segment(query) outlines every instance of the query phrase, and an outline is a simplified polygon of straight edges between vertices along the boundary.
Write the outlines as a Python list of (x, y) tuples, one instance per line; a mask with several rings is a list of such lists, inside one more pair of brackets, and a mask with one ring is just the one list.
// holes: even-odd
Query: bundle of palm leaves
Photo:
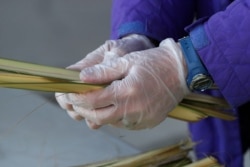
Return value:
[(193, 148), (194, 144), (189, 140), (185, 140), (187, 141), (180, 142), (164, 148), (157, 149), (139, 154), (126, 157), (119, 158), (101, 162), (96, 162), (91, 164), (81, 165), (76, 167), (222, 167), (215, 158), (210, 156), (205, 158), (198, 161), (193, 162), (191, 159), (188, 155), (190, 151)]
[[(71, 70), (60, 68), (36, 64), (25, 62), (0, 58), (0, 87), (31, 90), (40, 91), (59, 92), (68, 93), (83, 93), (94, 90), (103, 89), (106, 85), (96, 85), (92, 84), (84, 83), (79, 80), (79, 72)], [(210, 96), (202, 94), (197, 94), (193, 93), (188, 96), (184, 98), (182, 102), (172, 111), (170, 112), (168, 116), (177, 119), (191, 122), (200, 120), (205, 118), (209, 116), (216, 117), (227, 120), (233, 120), (236, 118), (228, 112), (225, 112), (230, 109), (230, 107), (227, 102), (223, 99)]]

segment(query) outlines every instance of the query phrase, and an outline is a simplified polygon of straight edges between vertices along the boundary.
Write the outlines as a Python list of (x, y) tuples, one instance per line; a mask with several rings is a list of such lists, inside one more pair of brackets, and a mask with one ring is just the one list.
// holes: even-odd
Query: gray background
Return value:
[[(138, 131), (131, 131), (118, 129), (108, 126), (104, 127), (99, 130), (89, 130), (84, 122), (76, 122), (70, 119), (64, 111), (58, 107), (54, 100), (54, 95), (50, 93), (33, 92), (20, 90), (6, 89), (0, 88), (0, 166), (60, 166), (67, 166), (83, 164), (92, 162), (141, 152), (171, 144), (186, 138), (188, 134), (186, 127), (186, 123), (172, 119), (168, 119), (154, 129)], [(100, 0), (40, 0), (0, 0), (0, 56), (2, 57), (61, 67), (65, 67), (81, 59), (88, 53), (100, 45), (109, 38), (111, 0), (102, 1)]]

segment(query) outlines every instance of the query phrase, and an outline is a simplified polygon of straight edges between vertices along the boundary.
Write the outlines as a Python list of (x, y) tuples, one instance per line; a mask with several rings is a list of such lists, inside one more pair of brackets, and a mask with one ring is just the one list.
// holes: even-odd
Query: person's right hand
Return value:
[(93, 66), (102, 62), (105, 60), (109, 59), (110, 57), (114, 58), (115, 57), (119, 57), (124, 56), (124, 55), (135, 51), (139, 51), (148, 49), (154, 47), (154, 46), (147, 37), (142, 35), (133, 34), (116, 40), (107, 40), (105, 43), (95, 50), (86, 55), (86, 57), (74, 64), (68, 67), (68, 69), (70, 69), (80, 71), (85, 68), (88, 67)]

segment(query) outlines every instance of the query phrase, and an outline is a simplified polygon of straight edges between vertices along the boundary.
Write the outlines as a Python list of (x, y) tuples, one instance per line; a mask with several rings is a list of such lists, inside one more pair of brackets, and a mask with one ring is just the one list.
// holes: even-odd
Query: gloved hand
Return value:
[[(148, 49), (154, 47), (154, 46), (147, 37), (146, 37), (142, 35), (133, 34), (118, 40), (108, 40), (102, 45), (98, 48), (90, 53), (86, 55), (87, 56), (78, 62), (66, 68), (70, 69), (80, 71), (85, 68), (88, 67), (98, 64), (105, 60), (107, 60), (111, 57), (120, 57), (126, 54), (134, 51), (138, 51)], [(84, 118), (80, 115), (74, 112), (72, 112), (72, 105), (63, 103), (61, 107), (67, 110), (68, 113), (73, 119), (80, 120)], [(61, 96), (64, 94), (58, 93), (56, 93), (56, 98), (61, 104)], [(87, 123), (91, 125), (91, 121), (90, 121), (86, 119)]]
[[(94, 129), (106, 124), (111, 124), (118, 127), (130, 129), (138, 129), (151, 128), (157, 125), (165, 119), (170, 111), (175, 108), (178, 103), (189, 93), (185, 80), (187, 73), (186, 65), (179, 45), (171, 39), (167, 39), (162, 41), (159, 47), (137, 52), (133, 52), (122, 57), (118, 57), (110, 58), (92, 67), (84, 68), (81, 72), (80, 77), (83, 82), (99, 84), (104, 83), (111, 83), (110, 85), (103, 89), (83, 94), (66, 94), (57, 97), (60, 105), (66, 109), (71, 109), (71, 113), (78, 114), (87, 119), (88, 126)], [(70, 105), (70, 108), (65, 107)]]

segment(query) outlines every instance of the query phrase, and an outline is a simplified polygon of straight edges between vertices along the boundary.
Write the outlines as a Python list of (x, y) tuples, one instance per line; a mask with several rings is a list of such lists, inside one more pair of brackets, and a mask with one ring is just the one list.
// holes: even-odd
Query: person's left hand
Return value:
[(170, 111), (175, 108), (185, 95), (189, 93), (185, 80), (187, 73), (186, 65), (179, 45), (171, 39), (167, 39), (160, 43), (159, 47), (143, 51), (133, 52), (122, 57), (111, 58), (103, 62), (92, 67), (84, 68), (81, 72), (80, 78), (83, 82), (97, 84), (104, 84), (111, 83), (103, 89), (83, 94), (77, 94), (71, 93), (58, 96), (57, 100), (61, 107), (67, 109), (70, 104), (73, 114), (80, 115), (85, 118), (89, 127), (93, 129), (99, 128), (101, 125), (111, 124), (118, 127), (130, 129), (138, 129), (151, 128), (157, 125), (165, 119)]

